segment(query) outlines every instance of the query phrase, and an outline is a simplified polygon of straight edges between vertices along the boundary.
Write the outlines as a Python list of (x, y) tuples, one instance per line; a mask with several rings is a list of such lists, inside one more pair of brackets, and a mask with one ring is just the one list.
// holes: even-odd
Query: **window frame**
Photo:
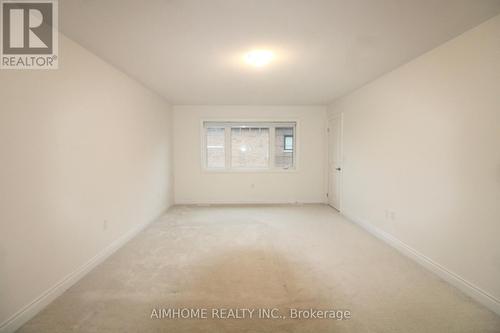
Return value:
[[(200, 123), (201, 151), (201, 168), (202, 172), (215, 173), (276, 173), (297, 172), (299, 167), (298, 162), (298, 151), (299, 121), (295, 119), (254, 119), (250, 120), (244, 119), (202, 119)], [(233, 168), (231, 165), (231, 128), (235, 127), (252, 127), (269, 128), (269, 167), (265, 168)], [(276, 138), (275, 127), (293, 127), (294, 140), (293, 141), (293, 168), (276, 167), (275, 162), (275, 146)], [(224, 128), (225, 142), (224, 141), (225, 161), (225, 168), (209, 168), (207, 165), (207, 138), (206, 131), (207, 127), (214, 128)]]

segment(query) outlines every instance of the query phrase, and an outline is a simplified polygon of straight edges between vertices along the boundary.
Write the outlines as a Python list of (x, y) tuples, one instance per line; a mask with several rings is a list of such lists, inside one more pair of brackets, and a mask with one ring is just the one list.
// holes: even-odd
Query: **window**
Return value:
[(231, 168), (269, 168), (269, 128), (252, 127), (244, 128), (235, 128), (231, 128)]
[(225, 168), (225, 128), (214, 128), (207, 128), (206, 135), (206, 145), (207, 167), (210, 168)]
[(204, 168), (211, 170), (257, 170), (294, 169), (296, 156), (295, 151), (296, 144), (295, 140), (296, 122), (290, 122), (210, 122), (203, 122), (204, 134)]
[(294, 152), (293, 135), (294, 131), (294, 127), (280, 127), (275, 129), (276, 138), (275, 140), (276, 144), (275, 155), (275, 166), (286, 169), (293, 168)]
[(284, 135), (284, 152), (293, 152), (293, 136), (291, 135)]

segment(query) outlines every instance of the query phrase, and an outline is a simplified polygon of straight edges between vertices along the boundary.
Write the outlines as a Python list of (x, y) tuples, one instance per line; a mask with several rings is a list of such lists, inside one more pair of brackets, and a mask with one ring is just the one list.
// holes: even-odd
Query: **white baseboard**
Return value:
[(135, 236), (156, 219), (154, 219), (142, 224), (138, 225), (116, 240), (109, 245), (83, 265), (76, 270), (69, 274), (53, 286), (41, 294), (41, 295), (25, 306), (4, 322), (0, 324), (0, 333), (10, 333), (15, 331), (32, 318), (55, 299), (77, 282), (89, 272), (115, 252)]
[(424, 255), (395, 237), (388, 233), (376, 227), (372, 224), (362, 220), (351, 214), (345, 212), (341, 212), (345, 217), (376, 237), (380, 239), (406, 256), (412, 259), (441, 278), (459, 289), (466, 294), (500, 316), (500, 301), (492, 295), (483, 290), (477, 286)]
[(235, 201), (227, 200), (219, 200), (221, 201), (213, 200), (209, 200), (205, 201), (201, 200), (176, 200), (175, 205), (290, 205), (313, 204), (325, 204), (324, 201), (311, 200), (313, 201), (249, 201), (233, 200)]

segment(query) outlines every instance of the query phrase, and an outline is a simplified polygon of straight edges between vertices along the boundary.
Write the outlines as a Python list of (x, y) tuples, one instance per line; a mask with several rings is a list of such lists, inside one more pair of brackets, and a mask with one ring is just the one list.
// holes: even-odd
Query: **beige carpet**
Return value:
[[(22, 332), (316, 332), (500, 332), (500, 318), (443, 281), (356, 226), (348, 222), (329, 207), (320, 205), (299, 206), (195, 207), (178, 206), (144, 231), (51, 304), (37, 316), (21, 328)], [(243, 309), (279, 308), (280, 319), (258, 318), (255, 312), (252, 319), (213, 319), (211, 310), (225, 307)], [(305, 309), (350, 310), (351, 320), (323, 319), (289, 319), (289, 309)], [(210, 315), (205, 319), (150, 319), (154, 309), (185, 308), (208, 309)]]

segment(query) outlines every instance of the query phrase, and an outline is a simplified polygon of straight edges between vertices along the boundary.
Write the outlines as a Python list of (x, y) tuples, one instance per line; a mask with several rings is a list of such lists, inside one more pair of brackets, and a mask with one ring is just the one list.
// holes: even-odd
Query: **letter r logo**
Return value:
[(2, 2), (2, 28), (3, 54), (51, 54), (53, 51), (53, 4), (49, 2), (27, 2), (19, 1), (17, 2)]

